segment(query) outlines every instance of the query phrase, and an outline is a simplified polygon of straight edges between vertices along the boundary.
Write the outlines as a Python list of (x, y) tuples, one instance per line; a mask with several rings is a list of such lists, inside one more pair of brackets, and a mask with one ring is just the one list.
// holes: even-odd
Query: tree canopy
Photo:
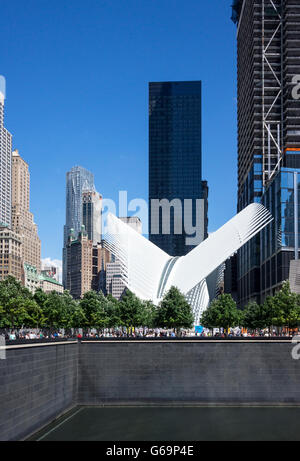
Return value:
[(184, 328), (188, 329), (192, 327), (194, 319), (191, 307), (186, 300), (184, 296), (179, 290), (179, 289), (173, 286), (166, 294), (160, 304), (157, 310), (156, 320), (155, 321), (158, 326), (168, 328), (179, 330), (180, 328)]
[[(127, 289), (119, 302), (110, 295), (106, 296), (101, 292), (89, 291), (79, 300), (74, 300), (68, 291), (61, 294), (54, 292), (46, 294), (40, 288), (33, 294), (13, 277), (9, 276), (6, 280), (0, 282), (0, 328), (5, 329), (34, 328), (56, 329), (63, 328), (68, 329), (72, 328), (97, 329), (125, 327), (128, 331), (135, 327), (150, 328), (159, 327), (179, 330), (181, 328), (190, 329), (193, 325), (193, 315), (192, 310), (185, 297), (176, 287), (172, 287), (166, 294), (158, 307), (150, 301), (143, 301)], [(284, 282), (281, 289), (273, 296), (268, 296), (262, 305), (252, 301), (242, 310), (237, 309), (236, 303), (229, 294), (223, 294), (216, 298), (202, 315), (201, 320), (201, 325), (207, 328), (223, 328), (227, 331), (230, 327), (241, 326), (254, 330), (276, 327), (294, 328), (300, 325), (300, 296), (292, 293), (288, 282)]]
[(230, 294), (222, 294), (210, 304), (209, 308), (202, 314), (201, 321), (201, 325), (205, 327), (210, 329), (215, 328), (223, 328), (228, 330), (230, 327), (234, 327), (239, 325), (241, 321), (241, 312), (238, 310), (235, 302)]

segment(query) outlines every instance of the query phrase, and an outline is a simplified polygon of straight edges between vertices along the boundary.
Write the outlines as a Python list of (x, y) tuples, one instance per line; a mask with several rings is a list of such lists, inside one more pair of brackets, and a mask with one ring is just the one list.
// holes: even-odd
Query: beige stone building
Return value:
[(22, 241), (20, 235), (19, 235), (6, 227), (0, 227), (0, 281), (6, 279), (9, 275), (13, 276), (20, 281), (24, 283), (24, 273), (22, 259)]
[(41, 268), (41, 245), (33, 215), (30, 211), (30, 175), (28, 165), (21, 157), (16, 149), (12, 154), (12, 230), (21, 236), (22, 240), (22, 256), (23, 264), (27, 264), (36, 268), (39, 275)]

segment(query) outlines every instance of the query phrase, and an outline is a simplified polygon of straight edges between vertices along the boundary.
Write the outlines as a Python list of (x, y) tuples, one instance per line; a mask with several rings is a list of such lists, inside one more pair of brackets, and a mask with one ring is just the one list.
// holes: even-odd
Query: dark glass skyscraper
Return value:
[[(187, 233), (184, 224), (184, 215), (191, 224), (196, 225), (196, 207), (201, 215), (201, 240), (207, 236), (207, 198), (208, 192), (207, 183), (202, 181), (201, 87), (201, 81), (188, 81), (186, 82), (157, 82), (149, 84), (149, 237), (152, 242), (172, 256), (182, 256), (189, 252), (194, 246), (186, 244)], [(178, 198), (182, 206), (170, 207), (170, 235), (163, 233), (162, 220), (162, 208), (157, 216), (153, 216), (154, 205), (153, 200), (161, 201), (165, 199), (171, 202)], [(190, 200), (190, 214), (184, 200)], [(182, 225), (182, 233), (178, 231)]]
[(300, 74), (300, 9), (299, 0), (234, 0), (232, 20), (237, 24), (238, 105), (238, 212), (254, 201), (263, 202), (271, 211), (275, 219), (261, 234), (242, 248), (238, 255), (238, 297), (240, 306), (244, 305), (251, 299), (262, 302), (266, 295), (274, 293), (289, 275), (289, 263), (296, 255), (294, 243), (298, 241), (297, 230), (298, 216), (291, 216), (290, 190), (298, 194), (296, 186), (287, 184), (300, 168), (300, 102), (293, 97), (293, 89), (296, 85), (295, 80)]

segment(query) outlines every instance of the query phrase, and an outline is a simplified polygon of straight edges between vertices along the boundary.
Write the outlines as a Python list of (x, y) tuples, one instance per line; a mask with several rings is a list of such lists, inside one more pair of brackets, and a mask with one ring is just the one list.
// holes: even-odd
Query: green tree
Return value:
[(212, 330), (218, 326), (219, 313), (218, 308), (216, 304), (212, 302), (210, 305), (202, 314), (200, 322), (202, 326), (208, 329)]
[(28, 317), (26, 310), (26, 301), (28, 300), (22, 298), (21, 296), (17, 296), (6, 301), (3, 307), (3, 313), (1, 321), (1, 328), (7, 328), (14, 329), (24, 327), (25, 321)]
[(44, 309), (46, 301), (47, 301), (48, 297), (48, 295), (40, 288), (38, 288), (35, 292), (33, 296), (33, 298), (42, 310)]
[(25, 287), (21, 284), (21, 282), (17, 280), (12, 276), (8, 276), (5, 280), (1, 281), (0, 282), (0, 299), (5, 305), (5, 301), (6, 301), (10, 298), (18, 298), (16, 297), (21, 296), (24, 298), (28, 299), (32, 299), (32, 295), (30, 291)]
[(110, 294), (106, 297), (106, 301), (104, 305), (104, 308), (106, 316), (106, 323), (107, 321), (106, 327), (109, 328), (115, 328), (121, 326), (120, 311), (120, 306), (118, 300), (115, 298)]
[(284, 321), (284, 325), (288, 327), (288, 329), (293, 328), (297, 326), (299, 322), (299, 311), (297, 299), (297, 295), (291, 292), (290, 287), (289, 281), (285, 281), (282, 286), (281, 290), (274, 295), (274, 301), (278, 309), (281, 314)]
[(66, 290), (61, 294), (59, 294), (61, 303), (62, 305), (62, 310), (64, 317), (64, 322), (63, 327), (69, 330), (73, 327), (73, 323), (75, 312), (77, 315), (77, 320), (79, 320), (80, 316), (80, 314), (84, 314), (79, 312), (78, 309), (78, 301), (73, 299), (73, 298), (68, 290)]
[(244, 314), (242, 325), (246, 328), (252, 330), (262, 329), (269, 325), (267, 325), (267, 322), (266, 310), (263, 305), (258, 305), (256, 302), (252, 301), (251, 302), (250, 301), (246, 307), (245, 307), (243, 312)]
[(157, 310), (156, 320), (156, 324), (161, 327), (170, 328), (179, 331), (180, 328), (191, 328), (193, 325), (194, 319), (191, 307), (186, 300), (183, 294), (177, 288), (173, 286), (165, 295), (159, 306)]
[(70, 314), (66, 306), (63, 296), (56, 292), (52, 292), (48, 295), (43, 308), (43, 313), (45, 317), (45, 326), (51, 330), (55, 330), (61, 328), (68, 328), (70, 319), (68, 314)]
[(222, 328), (227, 331), (230, 327), (234, 327), (240, 325), (242, 321), (242, 316), (241, 311), (238, 310), (235, 302), (230, 294), (222, 294), (210, 304), (209, 308), (204, 312), (201, 318), (201, 325), (207, 328)]
[(34, 328), (42, 328), (45, 324), (45, 318), (42, 310), (39, 305), (38, 305), (34, 299), (24, 299), (24, 308), (26, 312), (26, 317), (24, 320), (24, 325), (25, 327)]
[(105, 306), (106, 302), (104, 295), (100, 292), (98, 293), (92, 290), (84, 294), (83, 298), (81, 299), (79, 304), (84, 314), (86, 321), (86, 328), (96, 328), (98, 331), (104, 329), (108, 322), (104, 306)]
[(143, 305), (141, 300), (133, 293), (127, 289), (123, 295), (119, 303), (120, 311), (120, 316), (121, 326), (125, 327), (130, 331), (133, 327), (137, 327), (142, 326), (143, 320)]
[(150, 300), (142, 301), (141, 325), (145, 328), (145, 327), (152, 328), (155, 326), (155, 322), (157, 311), (157, 307)]
[(272, 331), (272, 327), (275, 326), (280, 326), (283, 324), (284, 320), (280, 311), (277, 305), (273, 296), (267, 296), (263, 304), (263, 309), (265, 320), (265, 328), (268, 327), (269, 331)]
[(86, 317), (84, 311), (80, 305), (80, 304), (76, 302), (72, 310), (71, 319), (70, 323), (72, 328), (78, 330), (78, 328), (83, 328), (86, 326), (87, 320), (86, 322)]
[(30, 323), (38, 318), (36, 307), (33, 303), (32, 295), (31, 292), (12, 276), (8, 276), (5, 280), (0, 282), (0, 328), (12, 328), (10, 329), (20, 328), (26, 326), (26, 322)]

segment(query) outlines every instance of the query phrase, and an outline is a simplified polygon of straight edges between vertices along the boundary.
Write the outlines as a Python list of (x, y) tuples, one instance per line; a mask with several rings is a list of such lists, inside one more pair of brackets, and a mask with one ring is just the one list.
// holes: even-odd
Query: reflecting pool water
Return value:
[(195, 407), (138, 407), (78, 407), (71, 412), (48, 426), (34, 436), (30, 440), (51, 441), (168, 441), (234, 441), (253, 440), (258, 441), (265, 440), (300, 441), (300, 407), (287, 406), (283, 407), (205, 407), (201, 406)]

